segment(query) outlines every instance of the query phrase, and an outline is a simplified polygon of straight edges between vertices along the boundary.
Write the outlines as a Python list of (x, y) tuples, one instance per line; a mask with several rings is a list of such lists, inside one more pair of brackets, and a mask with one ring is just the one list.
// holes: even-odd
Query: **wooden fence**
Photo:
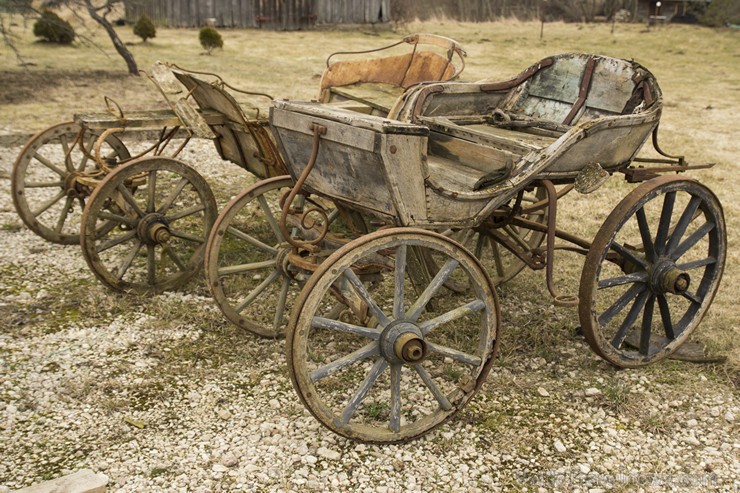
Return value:
[(220, 27), (246, 27), (285, 30), (305, 29), (317, 24), (356, 24), (386, 22), (390, 20), (390, 0), (125, 0), (126, 18), (129, 22), (135, 22), (141, 15), (146, 15), (159, 25), (174, 27), (199, 27), (211, 22)]

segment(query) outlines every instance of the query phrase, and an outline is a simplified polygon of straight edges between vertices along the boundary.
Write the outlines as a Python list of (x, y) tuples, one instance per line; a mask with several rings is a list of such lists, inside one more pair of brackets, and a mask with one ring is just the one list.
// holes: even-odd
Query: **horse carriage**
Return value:
[[(283, 159), (295, 185), (283, 204), (281, 222), (298, 213), (305, 224), (308, 211), (293, 210), (291, 201), (297, 192), (330, 200), (340, 210), (354, 211), (374, 225), (373, 231), (350, 231), (350, 239), (323, 259), (328, 233), (291, 241), (294, 249), (286, 255), (287, 271), (305, 269), (312, 257), (320, 258), (294, 304), (287, 335), (287, 353), (293, 384), (303, 403), (324, 426), (347, 438), (379, 443), (410, 441), (441, 424), (462, 408), (481, 386), (494, 361), (500, 338), (501, 316), (495, 285), (522, 268), (546, 269), (548, 286), (557, 304), (578, 306), (581, 327), (592, 350), (619, 367), (639, 367), (665, 358), (686, 342), (704, 316), (718, 288), (726, 255), (726, 231), (721, 205), (711, 190), (679, 173), (699, 167), (665, 154), (658, 145), (657, 133), (663, 98), (653, 74), (635, 62), (588, 54), (565, 54), (544, 59), (508, 82), (450, 82), (425, 84), (404, 93), (387, 117), (359, 115), (318, 103), (275, 101), (269, 118)], [(562, 230), (555, 224), (558, 199), (572, 190), (590, 194), (616, 173), (639, 185), (618, 202), (591, 242)], [(556, 237), (586, 256), (577, 298), (558, 295), (551, 283)], [(649, 164), (635, 156), (651, 135), (656, 150), (665, 156)]]
[[(20, 156), (13, 178), (16, 206), (30, 228), (54, 242), (80, 240), (90, 267), (105, 284), (120, 290), (170, 289), (190, 277), (204, 257), (206, 281), (223, 313), (238, 326), (265, 337), (286, 336), (289, 368), (298, 397), (323, 425), (347, 438), (375, 443), (403, 442), (419, 437), (450, 419), (470, 401), (492, 368), (501, 336), (501, 316), (496, 287), (526, 267), (546, 270), (546, 283), (556, 305), (578, 305), (580, 324), (591, 349), (617, 367), (637, 367), (658, 361), (677, 351), (698, 326), (718, 290), (726, 256), (726, 231), (721, 204), (708, 188), (680, 173), (699, 168), (661, 150), (657, 138), (663, 96), (653, 74), (635, 62), (588, 54), (565, 54), (546, 58), (508, 81), (455, 82), (454, 54), (462, 60), (462, 50), (451, 40), (418, 36), (417, 41), (435, 39), (448, 48), (445, 56), (395, 58), (388, 73), (380, 61), (360, 67), (331, 65), (323, 77), (320, 102), (274, 100), (268, 120), (247, 117), (219, 79), (208, 84), (197, 74), (173, 67), (163, 69), (188, 90), (165, 115), (213, 139), (220, 154), (264, 179), (240, 193), (217, 216), (212, 193), (193, 169), (174, 159), (157, 157), (173, 138), (163, 129), (150, 157), (132, 159), (113, 125), (124, 118), (84, 119), (35, 138)], [(564, 231), (556, 224), (558, 200), (572, 191), (588, 195), (618, 173), (637, 186), (618, 203), (591, 241)], [(558, 295), (552, 281), (556, 238), (585, 256), (578, 297)], [(24, 202), (28, 188), (62, 188), (54, 200), (65, 200), (63, 213), (45, 227), (38, 219), (53, 200), (32, 208)], [(64, 149), (64, 167), (37, 156), (40, 143), (53, 140)], [(85, 203), (80, 236), (64, 232), (71, 203)], [(33, 181), (27, 168), (34, 160), (57, 176), (51, 181)], [(650, 138), (660, 159), (637, 158), (638, 152)], [(154, 76), (165, 95), (183, 94), (162, 77)], [(83, 149), (81, 161), (69, 160), (74, 148)]]

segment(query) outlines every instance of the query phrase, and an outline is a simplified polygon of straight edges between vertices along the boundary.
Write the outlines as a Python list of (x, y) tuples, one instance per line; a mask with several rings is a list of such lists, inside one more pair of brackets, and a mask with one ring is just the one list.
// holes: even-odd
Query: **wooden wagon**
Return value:
[[(726, 255), (726, 231), (721, 205), (710, 189), (677, 173), (695, 168), (669, 156), (637, 166), (636, 154), (652, 134), (655, 149), (663, 96), (652, 74), (637, 63), (597, 55), (565, 54), (544, 59), (508, 82), (430, 83), (407, 92), (387, 117), (359, 115), (318, 103), (275, 101), (269, 118), (282, 156), (296, 186), (283, 202), (281, 229), (303, 218), (291, 201), (299, 193), (329, 199), (340, 208), (375, 220), (367, 233), (352, 230), (347, 241), (326, 258), (326, 240), (292, 239), (293, 250), (285, 253), (285, 271), (295, 276), (308, 270), (312, 273), (295, 302), (287, 335), (287, 352), (294, 386), (304, 404), (323, 425), (348, 438), (380, 443), (406, 441), (422, 435), (450, 418), (472, 398), (491, 368), (500, 339), (501, 322), (495, 284), (525, 266), (547, 269), (547, 285), (558, 304), (578, 304), (581, 327), (595, 352), (617, 366), (634, 367), (656, 362), (677, 350), (698, 326), (718, 288)], [(556, 228), (557, 199), (572, 189), (589, 194), (617, 172), (640, 184), (618, 203), (591, 242)], [(551, 285), (556, 237), (586, 256), (578, 298), (559, 296)], [(311, 268), (312, 257), (321, 262)]]

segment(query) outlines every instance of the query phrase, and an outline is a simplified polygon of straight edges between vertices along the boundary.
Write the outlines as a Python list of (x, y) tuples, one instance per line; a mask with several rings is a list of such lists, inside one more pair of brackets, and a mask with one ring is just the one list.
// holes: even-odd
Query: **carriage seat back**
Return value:
[(568, 126), (602, 117), (636, 113), (652, 105), (656, 98), (657, 87), (650, 74), (636, 63), (603, 56), (571, 53), (552, 57), (550, 64), (544, 65), (524, 82), (511, 90), (500, 106), (503, 111), (509, 114)]

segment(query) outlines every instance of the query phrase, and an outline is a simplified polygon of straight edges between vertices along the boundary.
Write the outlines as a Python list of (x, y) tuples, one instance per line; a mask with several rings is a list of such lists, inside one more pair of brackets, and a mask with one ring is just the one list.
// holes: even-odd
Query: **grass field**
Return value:
[[(740, 284), (740, 259), (738, 233), (740, 226), (740, 191), (735, 183), (740, 168), (736, 160), (740, 136), (740, 32), (670, 24), (647, 30), (644, 25), (584, 25), (555, 23), (545, 25), (541, 40), (539, 23), (506, 22), (473, 24), (444, 21), (397, 26), (395, 31), (371, 29), (274, 32), (255, 30), (222, 30), (224, 48), (207, 57), (198, 43), (196, 29), (158, 29), (157, 37), (143, 45), (128, 27), (119, 29), (142, 70), (158, 59), (193, 69), (217, 73), (234, 86), (293, 99), (316, 98), (326, 56), (335, 51), (360, 50), (390, 44), (410, 32), (430, 32), (455, 38), (468, 52), (463, 80), (506, 80), (545, 56), (568, 51), (591, 52), (639, 61), (654, 73), (663, 91), (664, 109), (660, 128), (661, 146), (670, 153), (685, 154), (691, 164), (714, 162), (715, 167), (689, 174), (716, 192), (722, 204), (727, 225), (728, 255), (720, 291), (694, 338), (704, 342), (711, 354), (727, 355), (729, 361), (720, 365), (697, 365), (668, 361), (640, 370), (620, 372), (598, 360), (574, 333), (578, 320), (576, 308), (554, 308), (546, 292), (544, 272), (523, 272), (500, 291), (504, 327), (499, 366), (505, 370), (483, 388), (483, 397), (460, 420), (468, 420), (492, 446), (531, 450), (536, 457), (539, 439), (530, 434), (532, 424), (555, 423), (570, 412), (566, 406), (587, 387), (596, 386), (601, 392), (598, 402), (611, 418), (629, 420), (630, 430), (667, 438), (684, 426), (671, 418), (671, 413), (686, 410), (692, 398), (703, 400), (713, 385), (726, 403), (737, 402), (740, 379), (740, 309), (736, 306)], [(3, 46), (0, 52), (0, 134), (34, 132), (83, 112), (103, 111), (103, 95), (111, 95), (126, 111), (165, 106), (160, 94), (146, 77), (130, 77), (102, 31), (78, 29), (98, 46), (82, 41), (66, 48), (34, 42), (30, 25), (20, 22), (12, 29), (25, 65), (20, 67), (13, 52)], [(225, 364), (237, 361), (237, 345), (249, 336), (218, 333), (227, 324), (211, 313), (174, 314), (138, 298), (117, 297), (83, 283), (72, 291), (104, 297), (114, 313), (148, 310), (167, 324), (177, 319), (182, 326), (213, 324), (217, 329), (199, 341), (198, 352)], [(632, 188), (617, 175), (597, 192), (584, 198), (574, 193), (564, 199), (558, 212), (561, 228), (590, 238), (618, 201)], [(582, 258), (557, 252), (556, 282), (562, 293), (577, 294)], [(643, 378), (656, 383), (656, 403), (646, 404), (639, 388)], [(556, 404), (531, 397), (541, 387), (561, 398)], [(439, 455), (456, 446), (453, 438), (436, 440)], [(729, 426), (730, 442), (737, 443), (737, 424)], [(226, 197), (212, 184), (221, 206)], [(174, 368), (177, 364), (174, 351), (166, 360)], [(207, 290), (200, 285), (198, 293), (207, 299)], [(688, 403), (679, 410), (673, 409), (678, 401)], [(517, 401), (499, 395), (521, 395)], [(657, 460), (652, 471), (663, 472)], [(224, 177), (224, 189), (234, 188)], [(176, 356), (186, 358), (193, 356), (185, 352)], [(586, 440), (577, 454), (588, 448)]]

